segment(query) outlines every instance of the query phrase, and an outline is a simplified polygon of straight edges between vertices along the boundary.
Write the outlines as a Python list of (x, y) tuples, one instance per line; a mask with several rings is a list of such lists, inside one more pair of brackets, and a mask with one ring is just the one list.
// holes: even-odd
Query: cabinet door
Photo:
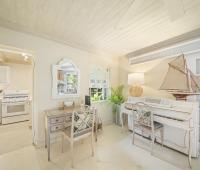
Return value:
[(10, 70), (8, 66), (0, 66), (0, 84), (4, 85), (9, 84), (10, 80)]

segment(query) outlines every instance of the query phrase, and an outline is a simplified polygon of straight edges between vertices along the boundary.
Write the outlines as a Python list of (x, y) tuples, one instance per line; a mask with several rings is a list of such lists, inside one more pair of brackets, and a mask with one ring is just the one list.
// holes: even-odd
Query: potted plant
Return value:
[(111, 88), (111, 96), (109, 98), (110, 101), (113, 105), (113, 110), (114, 120), (116, 124), (120, 124), (119, 118), (120, 110), (120, 106), (124, 101), (123, 91), (124, 87), (125, 86), (121, 85), (115, 88)]

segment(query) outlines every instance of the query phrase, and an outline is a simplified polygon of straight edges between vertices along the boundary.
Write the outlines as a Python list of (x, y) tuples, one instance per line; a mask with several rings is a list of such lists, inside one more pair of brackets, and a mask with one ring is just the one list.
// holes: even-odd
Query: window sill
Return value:
[(106, 102), (108, 102), (108, 100), (101, 100), (99, 101), (91, 101), (91, 104), (101, 103)]

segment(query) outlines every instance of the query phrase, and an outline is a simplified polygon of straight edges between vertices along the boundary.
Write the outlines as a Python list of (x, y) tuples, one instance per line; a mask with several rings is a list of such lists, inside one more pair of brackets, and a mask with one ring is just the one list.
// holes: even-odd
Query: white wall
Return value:
[(190, 54), (185, 55), (186, 57), (187, 64), (189, 69), (195, 74), (196, 74), (196, 59), (199, 58), (200, 58), (200, 51), (197, 51), (199, 52), (195, 52)]
[(33, 67), (32, 65), (18, 64), (10, 63), (6, 63), (3, 65), (9, 66), (10, 70), (10, 82), (7, 88), (5, 89), (14, 90), (28, 90), (30, 95), (32, 96), (32, 92), (33, 78)]
[[(109, 67), (111, 70), (111, 86), (115, 86), (118, 85), (118, 59), (107, 56), (99, 56), (77, 49), (68, 46), (44, 39), (26, 34), (21, 33), (0, 27), (0, 44), (11, 46), (32, 51), (35, 53), (36, 59), (35, 57), (36, 67), (35, 69), (36, 73), (36, 84), (35, 100), (36, 98), (35, 107), (35, 121), (34, 123), (36, 128), (36, 139), (38, 143), (44, 141), (44, 110), (60, 106), (63, 100), (53, 100), (51, 97), (51, 66), (56, 63), (62, 58), (67, 58), (71, 60), (79, 67), (81, 76), (80, 80), (81, 82), (80, 91), (81, 89), (81, 99), (86, 94), (88, 94), (89, 74), (91, 65), (99, 65), (103, 67)], [(111, 119), (112, 117), (110, 111), (111, 111), (110, 106), (105, 109), (105, 103), (100, 103), (98, 107), (103, 107), (103, 114), (99, 113), (100, 117), (102, 114), (102, 118), (104, 122), (112, 121)]]
[(127, 84), (128, 78), (128, 74), (134, 72), (143, 72), (144, 74), (145, 84), (143, 87), (143, 92), (142, 96), (146, 96), (157, 97), (174, 99), (174, 97), (172, 95), (165, 91), (160, 91), (159, 89), (163, 81), (168, 69), (168, 62), (173, 59), (159, 59), (143, 63), (131, 65), (131, 67), (128, 62), (128, 59), (124, 57), (121, 57), (119, 61), (120, 65), (119, 66), (119, 82), (121, 82), (125, 87), (125, 95), (127, 96), (129, 95), (128, 88), (129, 90), (129, 86)]
[[(156, 59), (151, 61), (141, 63), (137, 64), (129, 65), (128, 59), (124, 57), (121, 57), (119, 61), (119, 82), (124, 82), (124, 84), (126, 88), (126, 95), (128, 95), (128, 89), (127, 82), (128, 74), (134, 72), (144, 72), (145, 80), (145, 84), (143, 88), (143, 96), (149, 96), (165, 98), (176, 99), (171, 94), (165, 91), (159, 89), (163, 81), (168, 70), (168, 63), (173, 60), (175, 59), (175, 57), (169, 58)], [(200, 52), (196, 52), (188, 54), (186, 52), (185, 56), (187, 63), (188, 68), (195, 74), (196, 72), (196, 58), (200, 58)]]

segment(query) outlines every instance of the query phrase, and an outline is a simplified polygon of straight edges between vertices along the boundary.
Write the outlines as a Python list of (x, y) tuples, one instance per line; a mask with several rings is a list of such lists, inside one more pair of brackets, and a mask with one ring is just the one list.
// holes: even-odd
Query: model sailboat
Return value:
[(175, 59), (169, 63), (168, 62), (169, 66), (168, 71), (162, 84), (160, 88), (162, 90), (166, 90), (173, 94), (176, 98), (178, 100), (186, 100), (186, 97), (190, 95), (195, 95), (200, 94), (200, 79), (191, 72), (192, 71), (187, 68), (186, 60), (184, 56), (185, 55), (180, 55)]

